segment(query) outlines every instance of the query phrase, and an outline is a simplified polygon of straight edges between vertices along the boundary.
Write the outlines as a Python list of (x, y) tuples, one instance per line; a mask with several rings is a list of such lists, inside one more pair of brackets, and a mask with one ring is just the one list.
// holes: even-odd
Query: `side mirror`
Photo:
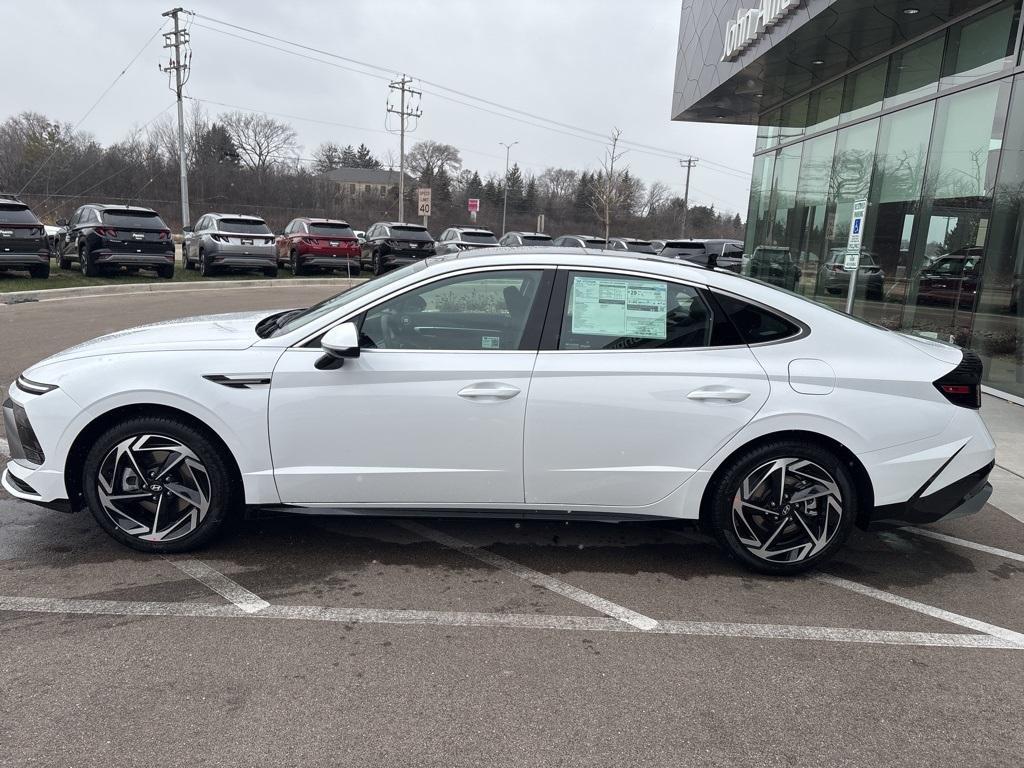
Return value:
[(326, 332), (321, 341), (322, 350), (324, 354), (316, 361), (315, 366), (318, 370), (332, 370), (342, 367), (346, 358), (354, 358), (359, 356), (360, 352), (357, 327), (355, 323), (349, 322), (335, 327)]
[(183, 227), (183, 231), (186, 233), (190, 233), (194, 231), (194, 229), (193, 225), (187, 225)]
[(60, 218), (56, 219), (56, 226), (61, 227), (66, 227), (68, 224), (68, 219), (64, 218)]

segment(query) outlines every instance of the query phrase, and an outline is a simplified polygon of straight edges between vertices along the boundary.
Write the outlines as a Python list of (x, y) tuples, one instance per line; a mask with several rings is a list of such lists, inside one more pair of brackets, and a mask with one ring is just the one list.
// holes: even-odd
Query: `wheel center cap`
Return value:
[(149, 488), (150, 492), (154, 493), (158, 493), (163, 490), (163, 486), (158, 483), (150, 483)]

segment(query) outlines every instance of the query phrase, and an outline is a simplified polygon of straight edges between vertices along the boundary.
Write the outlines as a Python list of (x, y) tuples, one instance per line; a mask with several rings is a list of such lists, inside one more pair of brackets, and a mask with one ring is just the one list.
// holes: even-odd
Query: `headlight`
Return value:
[(28, 379), (24, 375), (20, 375), (16, 381), (16, 386), (25, 393), (36, 395), (42, 395), (58, 388), (57, 385), (36, 382)]

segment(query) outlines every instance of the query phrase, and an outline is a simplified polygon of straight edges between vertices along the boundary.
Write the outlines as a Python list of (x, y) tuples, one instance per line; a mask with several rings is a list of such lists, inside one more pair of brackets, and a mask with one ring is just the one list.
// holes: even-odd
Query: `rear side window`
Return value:
[(744, 343), (753, 344), (775, 342), (796, 336), (801, 333), (801, 328), (794, 323), (761, 307), (724, 294), (715, 294), (715, 300), (729, 319)]
[(104, 210), (102, 214), (102, 220), (104, 224), (119, 228), (167, 229), (166, 225), (156, 213), (144, 211), (112, 210)]
[(271, 234), (271, 232), (265, 223), (261, 220), (247, 219), (220, 219), (217, 223), (217, 227), (218, 231), (242, 234), (258, 234), (260, 235)]
[(687, 348), (704, 347), (710, 344), (714, 322), (711, 310), (696, 288), (666, 281), (605, 273), (573, 272), (569, 274), (558, 346), (558, 350), (622, 350)]
[(0, 205), (0, 224), (21, 224), (38, 225), (39, 221), (27, 206), (19, 205)]

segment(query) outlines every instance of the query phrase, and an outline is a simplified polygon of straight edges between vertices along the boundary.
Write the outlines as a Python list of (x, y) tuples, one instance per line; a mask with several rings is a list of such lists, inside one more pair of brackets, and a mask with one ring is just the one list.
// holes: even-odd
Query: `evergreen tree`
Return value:
[(452, 201), (451, 179), (446, 169), (442, 166), (434, 176), (432, 187), (432, 196), (434, 202), (442, 204), (450, 204)]
[(381, 162), (374, 156), (366, 145), (361, 143), (355, 151), (353, 161), (355, 167), (371, 169), (378, 169), (382, 167)]
[(357, 157), (356, 152), (351, 144), (344, 147), (341, 154), (342, 167), (350, 168), (361, 167), (357, 165)]
[(538, 205), (539, 195), (537, 181), (531, 176), (526, 185), (521, 208), (523, 212), (533, 215), (539, 214)]

